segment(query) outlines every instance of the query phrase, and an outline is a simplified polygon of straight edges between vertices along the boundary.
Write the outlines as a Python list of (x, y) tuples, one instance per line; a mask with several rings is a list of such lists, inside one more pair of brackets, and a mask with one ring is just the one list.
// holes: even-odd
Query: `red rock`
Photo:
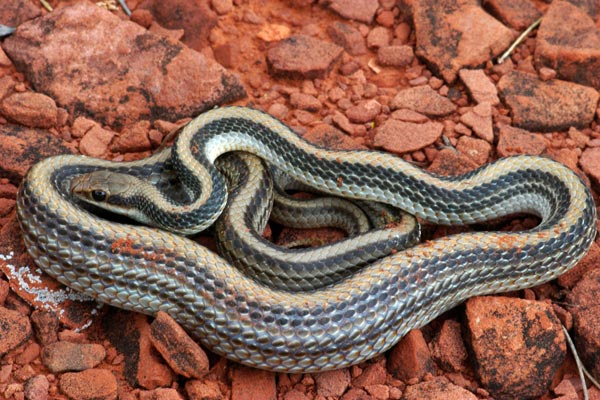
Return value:
[(106, 352), (103, 346), (96, 344), (82, 344), (59, 341), (45, 346), (42, 353), (42, 362), (51, 372), (58, 373), (68, 371), (80, 371), (96, 367), (106, 356)]
[(456, 149), (461, 153), (466, 155), (472, 159), (477, 165), (481, 166), (487, 163), (488, 159), (489, 159), (492, 148), (491, 144), (483, 140), (466, 136), (461, 136), (457, 142)]
[(139, 152), (150, 150), (152, 146), (148, 134), (150, 127), (150, 121), (139, 121), (132, 126), (125, 128), (112, 142), (111, 147), (111, 151), (120, 153)]
[(492, 124), (492, 114), (491, 103), (483, 102), (474, 107), (472, 110), (464, 114), (460, 118), (461, 122), (473, 129), (473, 131), (476, 135), (490, 143), (493, 143), (494, 135)]
[(12, 199), (10, 199), (0, 198), (0, 217), (4, 217), (8, 215), (15, 207), (16, 201)]
[(302, 392), (296, 390), (293, 390), (286, 392), (283, 398), (283, 400), (312, 400), (307, 395)]
[(391, 117), (395, 119), (407, 122), (422, 123), (427, 122), (429, 119), (424, 115), (415, 111), (410, 110), (406, 109), (399, 109), (392, 112)]
[(124, 311), (117, 311), (109, 314), (103, 321), (109, 342), (124, 356), (124, 375), (128, 383), (132, 386), (139, 386), (146, 389), (152, 389), (171, 385), (173, 378), (173, 372), (162, 361), (150, 341), (150, 326), (145, 316)]
[(485, 8), (487, 9), (495, 16), (506, 25), (518, 31), (523, 31), (543, 15), (530, 0), (490, 0), (485, 3)]
[(591, 147), (584, 150), (580, 157), (579, 162), (583, 171), (596, 183), (600, 182), (600, 147)]
[(407, 45), (393, 45), (389, 46), (382, 46), (378, 48), (377, 55), (377, 59), (378, 63), (384, 66), (404, 67), (410, 65), (413, 61), (414, 57), (414, 53), (412, 47)]
[[(77, 2), (72, 5), (59, 8), (45, 16), (21, 25), (17, 31), (3, 42), (3, 48), (36, 89), (47, 94), (73, 115), (94, 115), (95, 119), (103, 124), (118, 128), (128, 125), (142, 118), (175, 120), (196, 114), (215, 105), (242, 97), (244, 92), (236, 77), (228, 73), (215, 62), (173, 40), (152, 34), (135, 23), (123, 20), (117, 16), (88, 2)], [(49, 80), (40, 70), (53, 72)], [(39, 42), (41, 36), (45, 37), (45, 41)]]
[(337, 45), (307, 36), (303, 35), (296, 35), (283, 40), (273, 47), (267, 53), (267, 61), (270, 73), (275, 76), (282, 76), (291, 78), (306, 79), (322, 78), (326, 76), (342, 55), (343, 49)]
[(522, 129), (512, 127), (508, 125), (500, 125), (498, 145), (497, 146), (497, 151), (499, 155), (503, 157), (522, 154), (539, 155), (543, 153), (547, 147), (545, 139), (541, 135), (532, 133)]
[(366, 54), (367, 50), (364, 38), (358, 29), (349, 24), (336, 21), (327, 27), (327, 32), (332, 41), (343, 48), (349, 54), (354, 56)]
[(592, 88), (560, 80), (556, 80), (544, 82), (539, 80), (537, 76), (523, 72), (513, 71), (503, 76), (498, 83), (498, 87), (501, 97), (511, 111), (513, 124), (518, 127), (530, 130), (543, 131), (565, 130), (572, 126), (580, 128), (584, 127), (591, 123), (594, 117), (599, 97), (598, 92)]
[(59, 383), (59, 387), (62, 393), (72, 399), (81, 400), (112, 400), (117, 398), (117, 381), (115, 377), (110, 371), (103, 369), (89, 369), (82, 372), (66, 373), (60, 376)]
[(84, 117), (77, 117), (73, 122), (71, 129), (71, 136), (77, 138), (81, 138), (90, 130), (99, 125), (94, 121)]
[(233, 10), (233, 1), (231, 0), (211, 0), (211, 6), (219, 15), (223, 15), (227, 14)]
[(596, 379), (600, 378), (600, 365), (598, 362), (600, 355), (600, 338), (598, 334), (600, 327), (600, 305), (598, 302), (598, 295), (600, 288), (600, 269), (594, 269), (585, 274), (568, 295), (567, 300), (569, 305), (568, 310), (572, 313), (574, 325), (573, 333), (574, 339), (578, 353), (584, 364), (588, 370)]
[[(535, 51), (535, 62), (538, 67), (548, 67), (554, 69), (560, 79), (575, 82), (600, 89), (600, 31), (596, 25), (594, 19), (583, 10), (567, 1), (554, 1), (548, 9), (538, 30)], [(578, 32), (575, 37), (572, 32)]]
[(191, 48), (200, 51), (209, 45), (208, 37), (211, 30), (217, 25), (217, 15), (208, 7), (208, 2), (200, 1), (174, 0), (167, 3), (160, 0), (146, 0), (139, 5), (137, 9), (146, 9), (151, 12), (156, 22), (166, 28), (174, 30), (181, 29), (186, 33), (181, 41)]
[(379, 400), (385, 400), (389, 399), (390, 395), (390, 387), (382, 384), (378, 384), (376, 385), (372, 385), (365, 387), (365, 389), (374, 399)]
[(8, 119), (23, 125), (31, 127), (46, 128), (57, 126), (57, 107), (55, 101), (51, 98), (43, 94), (31, 92), (24, 92), (22, 93), (14, 93), (3, 99), (0, 105), (0, 113)]
[(350, 137), (346, 135), (336, 128), (326, 124), (320, 124), (313, 128), (302, 137), (309, 142), (328, 148), (342, 150), (349, 150), (366, 149), (366, 147), (358, 143)]
[(468, 355), (467, 350), (462, 338), (461, 326), (459, 322), (452, 320), (446, 320), (436, 336), (430, 344), (432, 356), (440, 367), (446, 371), (451, 372), (463, 372), (467, 369)]
[(108, 153), (109, 145), (115, 135), (114, 132), (104, 129), (98, 125), (95, 125), (85, 133), (79, 144), (79, 150), (82, 154), (94, 157), (100, 157)]
[(191, 379), (186, 382), (185, 386), (185, 390), (187, 394), (190, 399), (213, 400), (219, 400), (223, 399), (223, 395), (220, 388), (218, 383), (214, 381), (202, 381)]
[(9, 26), (17, 26), (26, 21), (37, 17), (41, 15), (40, 9), (30, 2), (23, 0), (16, 0), (14, 1), (0, 2), (0, 23)]
[(168, 388), (159, 388), (154, 390), (144, 391), (139, 392), (139, 399), (142, 400), (184, 400), (183, 396), (178, 393), (176, 389)]
[(421, 331), (415, 328), (402, 338), (399, 343), (395, 345), (389, 355), (388, 362), (388, 368), (391, 374), (397, 379), (404, 381), (408, 381), (412, 379), (421, 380), (426, 374), (435, 372), (435, 367), (433, 363), (429, 349)]
[[(588, 252), (580, 262), (575, 267), (558, 277), (557, 282), (561, 287), (571, 288), (585, 275), (600, 265), (600, 246), (595, 242), (593, 242)], [(582, 168), (585, 172), (586, 168), (582, 162)]]
[(467, 69), (461, 69), (458, 74), (465, 85), (471, 97), (478, 103), (488, 102), (492, 105), (496, 105), (500, 103), (497, 93), (496, 87), (487, 75), (485, 75), (484, 71), (480, 69), (475, 70)]
[(504, 51), (511, 43), (516, 34), (484, 11), (477, 0), (414, 0), (412, 4), (413, 18), (416, 35), (416, 48), (415, 53), (426, 61), (448, 83), (453, 82), (459, 69), (466, 67), (477, 67)]
[(159, 312), (150, 326), (150, 338), (154, 346), (173, 370), (177, 373), (188, 378), (192, 377), (199, 378), (205, 375), (209, 371), (208, 359), (205, 353), (169, 315), (163, 312)]
[(421, 124), (399, 121), (390, 119), (377, 129), (374, 139), (374, 146), (399, 154), (418, 150), (431, 144), (440, 138), (443, 131), (443, 124), (436, 122), (428, 122)]
[(381, 25), (388, 28), (392, 28), (394, 25), (394, 15), (393, 11), (385, 10), (383, 11), (377, 15), (376, 22)]
[(313, 375), (315, 377), (317, 394), (326, 397), (339, 397), (343, 395), (350, 383), (350, 375), (348, 369), (342, 369), (340, 370), (329, 371)]
[(477, 400), (477, 396), (467, 390), (453, 384), (443, 377), (438, 377), (430, 381), (424, 382), (414, 385), (407, 386), (402, 397), (403, 400), (438, 400), (442, 399), (447, 400)]
[(379, 26), (372, 29), (367, 36), (367, 46), (372, 49), (377, 49), (384, 46), (388, 46), (390, 43), (392, 35), (389, 29)]
[(456, 106), (447, 98), (438, 94), (430, 87), (426, 85), (402, 90), (391, 100), (390, 105), (391, 109), (396, 109), (403, 108), (419, 112), (430, 117), (440, 117), (450, 114), (456, 110)]
[(24, 343), (31, 337), (32, 333), (31, 326), (28, 318), (16, 311), (10, 310), (4, 307), (0, 307), (0, 355), (3, 355)]
[(321, 102), (315, 97), (309, 94), (297, 92), (290, 95), (290, 104), (295, 108), (312, 112), (316, 112), (320, 110), (322, 106)]
[(477, 168), (478, 164), (473, 161), (470, 157), (464, 154), (461, 154), (450, 148), (444, 148), (438, 152), (427, 170), (430, 172), (445, 176), (458, 175), (464, 174)]
[(538, 72), (539, 76), (542, 81), (547, 81), (553, 79), (555, 79), (557, 75), (557, 71), (553, 69), (546, 67), (541, 67)]
[(47, 400), (49, 392), (49, 381), (45, 375), (37, 375), (28, 379), (24, 386), (24, 393), (25, 399), (30, 400)]
[(362, 372), (362, 374), (352, 380), (352, 385), (356, 387), (363, 388), (373, 385), (384, 384), (386, 381), (387, 374), (386, 370), (381, 363), (375, 363), (367, 366)]
[(329, 3), (329, 7), (343, 17), (348, 19), (355, 20), (366, 23), (370, 23), (374, 17), (379, 5), (377, 0), (333, 0)]
[(366, 123), (374, 120), (381, 111), (381, 104), (376, 100), (372, 99), (370, 100), (362, 101), (355, 106), (352, 106), (344, 112), (351, 122), (356, 123)]
[(271, 372), (250, 368), (239, 365), (232, 370), (232, 379), (231, 400), (261, 399), (262, 400), (276, 400), (277, 396), (275, 374)]
[(38, 342), (43, 346), (53, 343), (58, 341), (58, 327), (59, 321), (55, 313), (51, 311), (40, 310), (36, 310), (31, 314), (30, 318), (33, 325), (35, 336)]
[(513, 298), (488, 296), (471, 298), (466, 303), (466, 315), (471, 347), (479, 380), (492, 396), (497, 398), (538, 397), (547, 392), (554, 376), (566, 356), (566, 343), (560, 322), (554, 314), (550, 304)]
[(15, 363), (21, 365), (26, 365), (31, 363), (39, 357), (40, 351), (40, 345), (35, 342), (30, 342), (25, 348), (22, 353), (21, 353), (15, 357)]

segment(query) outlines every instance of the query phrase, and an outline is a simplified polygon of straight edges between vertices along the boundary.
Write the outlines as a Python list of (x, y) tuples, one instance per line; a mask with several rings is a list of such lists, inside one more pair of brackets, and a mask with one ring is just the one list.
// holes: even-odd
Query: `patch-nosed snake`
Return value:
[[(149, 205), (158, 224), (169, 225), (178, 211), (190, 211), (193, 217), (219, 214), (225, 203), (226, 185), (212, 163), (222, 152), (245, 151), (256, 154), (295, 178), (321, 191), (348, 197), (389, 203), (427, 221), (442, 224), (470, 224), (513, 213), (527, 213), (541, 216), (541, 224), (525, 232), (480, 232), (464, 233), (429, 241), (374, 262), (344, 280), (314, 291), (292, 293), (268, 287), (246, 276), (216, 254), (186, 238), (157, 229), (105, 221), (69, 201), (69, 182), (73, 176), (101, 169), (152, 175), (153, 169), (165, 162), (165, 151), (136, 162), (114, 163), (77, 156), (56, 156), (34, 165), (21, 185), (18, 197), (18, 215), (28, 250), (41, 268), (67, 285), (111, 305), (152, 315), (161, 310), (167, 312), (210, 349), (242, 364), (275, 371), (316, 372), (355, 364), (386, 351), (410, 330), (424, 325), (440, 314), (472, 296), (531, 287), (558, 277), (583, 257), (596, 235), (595, 208), (590, 191), (570, 169), (547, 158), (524, 156), (502, 159), (465, 175), (454, 177), (436, 177), (390, 154), (367, 151), (331, 151), (308, 144), (275, 118), (250, 108), (231, 107), (212, 110), (197, 117), (185, 127), (174, 145), (174, 164), (194, 170), (188, 183), (198, 199), (186, 209), (174, 209), (163, 214)], [(217, 216), (183, 228), (192, 230), (210, 225)]]

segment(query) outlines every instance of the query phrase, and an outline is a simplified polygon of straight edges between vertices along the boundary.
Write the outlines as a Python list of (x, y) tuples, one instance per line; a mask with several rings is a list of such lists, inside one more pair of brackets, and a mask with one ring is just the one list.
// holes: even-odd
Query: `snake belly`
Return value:
[[(514, 213), (528, 213), (541, 216), (541, 224), (525, 232), (480, 232), (464, 233), (433, 240), (376, 261), (346, 279), (320, 290), (293, 293), (268, 287), (241, 273), (218, 255), (179, 235), (151, 228), (104, 221), (69, 201), (68, 182), (73, 176), (101, 168), (120, 170), (148, 169), (165, 160), (164, 152), (137, 162), (115, 163), (78, 156), (52, 156), (32, 167), (20, 188), (17, 201), (18, 216), (28, 251), (42, 269), (66, 285), (113, 306), (153, 315), (160, 310), (167, 312), (209, 349), (230, 359), (249, 366), (281, 372), (315, 372), (350, 366), (385, 352), (412, 328), (418, 328), (471, 296), (508, 291), (534, 286), (552, 280), (575, 265), (588, 250), (596, 234), (596, 215), (591, 193), (577, 175), (561, 164), (542, 157), (522, 156), (502, 159), (459, 177), (437, 177), (388, 154), (366, 151), (331, 151), (310, 145), (277, 120), (261, 112), (246, 108), (232, 107), (207, 111), (188, 124), (175, 144), (176, 163), (200, 169), (209, 182), (202, 193), (205, 201), (223, 192), (211, 162), (224, 152), (241, 150), (259, 155), (295, 178), (322, 191), (355, 198), (385, 202), (430, 222), (446, 224), (472, 223)], [(217, 212), (221, 205), (210, 204)]]

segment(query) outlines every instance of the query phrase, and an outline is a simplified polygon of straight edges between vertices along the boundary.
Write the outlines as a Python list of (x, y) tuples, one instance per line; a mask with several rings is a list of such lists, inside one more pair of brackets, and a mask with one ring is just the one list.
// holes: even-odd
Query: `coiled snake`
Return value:
[(154, 225), (191, 232), (212, 224), (224, 206), (227, 188), (212, 163), (220, 154), (231, 151), (252, 152), (301, 181), (324, 192), (355, 198), (388, 203), (428, 221), (441, 224), (470, 224), (513, 213), (529, 213), (541, 216), (541, 224), (526, 232), (483, 232), (465, 233), (429, 241), (374, 262), (342, 281), (314, 291), (292, 293), (272, 288), (251, 279), (212, 252), (183, 237), (157, 229), (104, 221), (69, 201), (69, 183), (73, 176), (101, 169), (150, 175), (166, 161), (164, 152), (138, 162), (114, 163), (75, 156), (56, 156), (33, 166), (21, 186), (18, 198), (18, 215), (28, 250), (41, 268), (67, 285), (110, 305), (154, 315), (159, 309), (171, 315), (211, 350), (247, 365), (276, 371), (311, 372), (338, 368), (354, 364), (386, 351), (411, 329), (421, 326), (471, 296), (526, 288), (551, 280), (571, 268), (587, 251), (596, 233), (595, 208), (590, 191), (571, 170), (547, 158), (524, 156), (502, 159), (460, 177), (436, 177), (392, 155), (367, 151), (331, 151), (308, 144), (279, 121), (259, 111), (231, 106), (203, 113), (187, 125), (174, 145), (171, 162), (180, 170), (195, 201), (185, 205), (137, 200)]

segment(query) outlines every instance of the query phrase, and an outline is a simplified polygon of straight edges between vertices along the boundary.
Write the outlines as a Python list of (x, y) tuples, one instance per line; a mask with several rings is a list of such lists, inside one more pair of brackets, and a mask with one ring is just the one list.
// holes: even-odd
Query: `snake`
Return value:
[[(166, 230), (102, 219), (81, 207), (69, 194), (70, 182), (75, 176), (101, 169), (152, 176), (167, 159), (164, 151), (139, 161), (118, 163), (71, 155), (52, 156), (34, 165), (21, 183), (17, 198), (17, 214), (28, 251), (40, 268), (67, 286), (113, 306), (154, 316), (159, 310), (168, 313), (205, 347), (229, 359), (252, 367), (281, 372), (318, 372), (350, 366), (386, 352), (410, 331), (420, 327), (472, 296), (518, 290), (548, 282), (571, 268), (585, 255), (596, 235), (597, 219), (592, 194), (581, 178), (567, 167), (546, 157), (524, 155), (502, 158), (463, 175), (447, 177), (432, 174), (390, 153), (366, 150), (338, 151), (309, 144), (283, 123), (266, 113), (246, 107), (223, 107), (200, 114), (183, 128), (172, 148), (170, 159), (196, 197), (189, 204), (172, 205), (162, 200), (138, 200), (153, 225), (162, 227), (181, 222), (180, 231), (186, 232), (212, 224), (226, 204), (226, 179), (214, 168), (214, 160), (223, 153), (238, 151), (253, 153), (298, 180), (325, 193), (389, 204), (431, 223), (445, 225), (472, 224), (507, 215), (525, 213), (538, 216), (541, 222), (532, 229), (521, 231), (471, 231), (429, 240), (375, 261), (342, 280), (317, 290), (292, 292), (271, 287), (248, 276), (215, 253), (185, 237)], [(197, 216), (207, 217), (209, 221), (195, 221)]]

